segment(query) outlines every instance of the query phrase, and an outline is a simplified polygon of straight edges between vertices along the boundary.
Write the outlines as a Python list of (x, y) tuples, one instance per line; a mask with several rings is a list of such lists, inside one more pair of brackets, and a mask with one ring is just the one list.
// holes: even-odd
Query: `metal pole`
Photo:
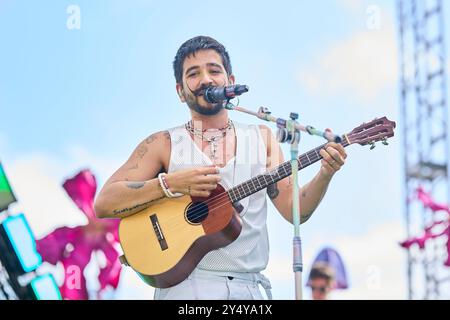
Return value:
[(303, 300), (302, 287), (302, 277), (303, 267), (300, 232), (300, 202), (298, 180), (298, 146), (300, 138), (300, 133), (296, 128), (296, 117), (291, 115), (291, 120), (287, 120), (286, 127), (291, 134), (291, 162), (293, 182), (292, 195), (292, 209), (294, 230), (293, 247), (293, 268), (295, 280), (295, 300)]

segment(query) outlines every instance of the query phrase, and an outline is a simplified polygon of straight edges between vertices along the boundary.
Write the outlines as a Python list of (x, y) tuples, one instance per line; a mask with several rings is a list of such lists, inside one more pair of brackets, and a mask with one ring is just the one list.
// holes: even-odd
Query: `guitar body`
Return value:
[(191, 197), (186, 195), (176, 198), (167, 198), (155, 201), (153, 205), (143, 211), (121, 220), (119, 227), (119, 234), (120, 242), (128, 264), (138, 273), (145, 282), (154, 287), (165, 288), (176, 285), (188, 277), (200, 261), (208, 252), (230, 244), (239, 236), (242, 228), (242, 223), (223, 187), (219, 185), (208, 198)]

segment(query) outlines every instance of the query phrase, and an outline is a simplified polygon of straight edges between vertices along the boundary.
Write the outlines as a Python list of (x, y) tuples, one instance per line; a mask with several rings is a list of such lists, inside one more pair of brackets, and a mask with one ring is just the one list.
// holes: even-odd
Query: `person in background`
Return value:
[(326, 264), (321, 262), (318, 262), (313, 265), (309, 275), (309, 279), (308, 284), (310, 286), (313, 300), (325, 300), (329, 299), (329, 294), (333, 289), (335, 285), (335, 277), (334, 272), (332, 268)]

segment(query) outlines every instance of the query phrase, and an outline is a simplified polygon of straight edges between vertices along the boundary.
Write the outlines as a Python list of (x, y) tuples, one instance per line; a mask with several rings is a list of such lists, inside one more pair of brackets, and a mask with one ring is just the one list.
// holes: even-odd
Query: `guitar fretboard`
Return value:
[[(271, 170), (259, 175), (228, 190), (228, 194), (232, 203), (239, 201), (261, 190), (278, 181), (291, 175), (292, 171), (291, 161), (287, 161)], [(301, 155), (297, 159), (299, 171), (300, 170), (322, 159), (322, 156), (319, 154), (320, 150), (326, 145), (324, 144)], [(340, 144), (345, 147), (349, 145), (346, 139), (342, 139)]]

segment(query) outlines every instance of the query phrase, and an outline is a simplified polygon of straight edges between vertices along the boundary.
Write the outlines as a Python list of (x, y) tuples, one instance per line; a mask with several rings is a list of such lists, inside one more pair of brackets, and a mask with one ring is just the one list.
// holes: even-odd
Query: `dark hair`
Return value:
[(182, 83), (183, 69), (183, 65), (184, 61), (188, 56), (193, 55), (197, 52), (201, 50), (205, 50), (210, 49), (214, 50), (221, 56), (223, 65), (229, 77), (232, 73), (232, 69), (229, 55), (224, 46), (213, 38), (206, 36), (198, 36), (188, 40), (182, 44), (178, 50), (173, 63), (174, 72), (175, 78), (177, 83)]
[(329, 266), (325, 264), (321, 263), (315, 263), (312, 268), (309, 275), (309, 279), (311, 280), (319, 278), (325, 279), (326, 281), (330, 281), (334, 280), (334, 274), (333, 269)]

